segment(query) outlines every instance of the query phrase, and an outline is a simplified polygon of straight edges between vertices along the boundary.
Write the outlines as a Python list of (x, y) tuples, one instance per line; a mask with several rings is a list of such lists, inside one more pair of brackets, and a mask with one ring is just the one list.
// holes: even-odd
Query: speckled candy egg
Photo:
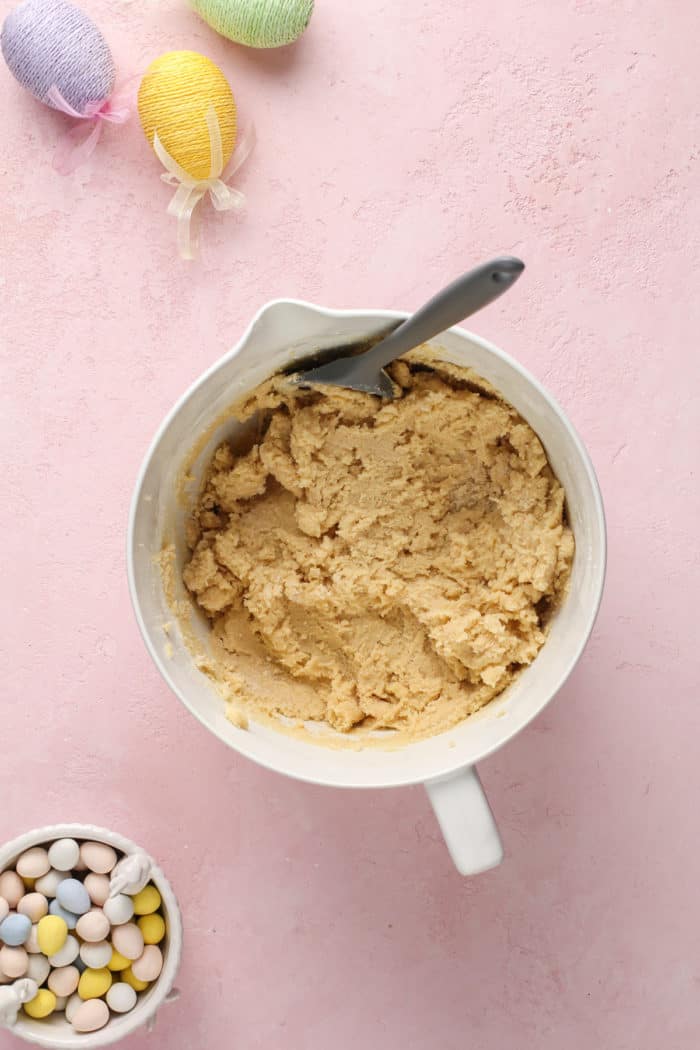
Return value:
[(83, 1002), (76, 1009), (71, 1011), (71, 1023), (76, 1032), (85, 1033), (99, 1030), (106, 1025), (109, 1019), (109, 1009), (106, 1003), (101, 999), (95, 998)]
[(115, 69), (111, 52), (99, 29), (81, 10), (65, 0), (26, 0), (9, 13), (3, 24), (0, 43), (6, 63), (19, 83), (41, 101), (49, 105), (48, 92), (54, 84), (65, 99), (75, 110), (82, 113), (87, 103), (106, 100), (114, 89)]
[(152, 146), (155, 132), (166, 151), (193, 178), (202, 180), (209, 177), (211, 169), (211, 146), (206, 117), (207, 110), (213, 105), (220, 127), (224, 168), (231, 157), (236, 141), (237, 123), (236, 106), (231, 89), (222, 71), (209, 59), (198, 53), (190, 51), (174, 51), (157, 58), (148, 68), (140, 85), (138, 96), (138, 109), (142, 127), (149, 142)]

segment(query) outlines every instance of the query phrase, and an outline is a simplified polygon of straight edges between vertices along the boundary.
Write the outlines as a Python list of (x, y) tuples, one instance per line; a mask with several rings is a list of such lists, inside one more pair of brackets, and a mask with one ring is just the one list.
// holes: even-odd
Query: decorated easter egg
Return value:
[(129, 921), (132, 917), (134, 913), (134, 906), (133, 899), (129, 896), (125, 894), (119, 894), (108, 899), (103, 906), (103, 911), (112, 925), (120, 925)]
[(88, 893), (93, 904), (102, 907), (109, 897), (110, 889), (110, 882), (107, 874), (98, 874), (91, 872), (86, 875), (84, 882), (84, 886)]
[(138, 919), (137, 924), (142, 933), (146, 945), (160, 943), (165, 935), (165, 923), (161, 915), (157, 914), (153, 914), (143, 916)]
[(214, 30), (227, 38), (250, 47), (263, 48), (272, 48), (288, 44), (296, 40), (306, 29), (313, 10), (314, 0), (191, 0), (193, 7)]
[(35, 892), (31, 892), (22, 897), (17, 906), (17, 910), (20, 914), (28, 917), (31, 923), (36, 923), (48, 913), (48, 903), (47, 899), (43, 894)]
[(56, 898), (49, 903), (49, 914), (61, 917), (66, 923), (69, 930), (75, 930), (79, 916), (65, 910), (60, 904)]
[(115, 851), (112, 847), (105, 843), (95, 842), (84, 842), (80, 848), (80, 858), (84, 863), (89, 871), (100, 874), (105, 874), (111, 871), (114, 867), (117, 860), (117, 856)]
[(32, 925), (31, 920), (27, 915), (11, 912), (0, 924), (0, 939), (8, 946), (16, 947), (24, 944), (30, 934)]
[(220, 128), (223, 168), (230, 159), (236, 142), (237, 124), (236, 106), (231, 89), (223, 73), (209, 58), (192, 51), (178, 51), (168, 53), (155, 60), (147, 69), (140, 86), (138, 96), (138, 110), (142, 126), (149, 143), (153, 145), (154, 133), (170, 156), (191, 178), (205, 181), (211, 174), (212, 148), (206, 113), (212, 106)]
[(25, 895), (25, 886), (18, 874), (14, 871), (5, 871), (0, 874), (0, 895), (6, 902), (10, 910), (16, 908), (20, 900)]
[(115, 69), (110, 49), (97, 26), (78, 8), (66, 0), (25, 0), (5, 18), (0, 39), (3, 56), (12, 73), (21, 85), (41, 101), (57, 108), (48, 95), (55, 86), (68, 104), (81, 114), (89, 102), (97, 102), (109, 97), (114, 89)]
[(106, 995), (106, 1002), (110, 1009), (116, 1013), (125, 1013), (130, 1011), (136, 1005), (137, 999), (137, 991), (129, 985), (123, 982), (118, 982), (110, 987)]
[(109, 1021), (109, 1009), (103, 1000), (95, 998), (84, 1002), (73, 1012), (71, 1023), (75, 1031), (82, 1033), (96, 1031), (103, 1027)]
[(109, 934), (110, 928), (110, 924), (109, 920), (102, 910), (93, 908), (92, 910), (81, 916), (78, 920), (76, 927), (76, 931), (78, 935), (83, 941), (94, 942), (105, 940)]
[(76, 937), (69, 933), (62, 947), (53, 955), (49, 957), (49, 961), (53, 967), (63, 967), (74, 963), (78, 965), (76, 961), (78, 957), (80, 945)]
[(37, 936), (40, 949), (48, 957), (54, 956), (65, 944), (68, 934), (68, 927), (64, 919), (59, 916), (49, 915), (42, 918), (38, 924)]
[(109, 988), (112, 982), (112, 974), (107, 968), (95, 969), (87, 968), (80, 976), (78, 986), (78, 993), (82, 999), (86, 1000), (98, 998), (104, 995)]
[(74, 915), (81, 915), (90, 910), (91, 902), (88, 891), (84, 885), (76, 879), (70, 878), (60, 883), (57, 889), (56, 899), (61, 907)]
[(64, 838), (53, 842), (48, 851), (48, 857), (52, 868), (62, 872), (70, 872), (78, 860), (80, 852), (80, 848), (78, 844), (74, 839)]
[(26, 976), (36, 981), (38, 986), (43, 985), (52, 969), (48, 959), (42, 954), (34, 954), (29, 956), (27, 964)]
[(36, 997), (24, 1004), (23, 1009), (28, 1016), (35, 1019), (42, 1019), (47, 1017), (54, 1011), (56, 1004), (56, 996), (51, 990), (39, 988)]

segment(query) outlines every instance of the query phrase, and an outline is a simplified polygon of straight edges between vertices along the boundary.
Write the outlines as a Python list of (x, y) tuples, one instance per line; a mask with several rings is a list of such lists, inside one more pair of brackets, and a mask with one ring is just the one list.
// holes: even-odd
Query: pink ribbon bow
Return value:
[[(54, 155), (53, 166), (60, 174), (69, 174), (86, 161), (94, 150), (100, 138), (104, 122), (123, 124), (129, 119), (131, 112), (123, 100), (110, 98), (100, 101), (91, 101), (86, 104), (83, 113), (78, 112), (66, 100), (54, 84), (47, 93), (47, 99), (56, 109), (82, 122), (65, 134)], [(84, 122), (91, 122), (92, 126), (86, 135)]]

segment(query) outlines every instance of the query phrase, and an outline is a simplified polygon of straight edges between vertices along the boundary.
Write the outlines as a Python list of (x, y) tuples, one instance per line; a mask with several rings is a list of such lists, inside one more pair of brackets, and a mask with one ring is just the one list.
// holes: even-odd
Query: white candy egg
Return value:
[(29, 956), (27, 967), (27, 976), (35, 981), (40, 986), (45, 982), (51, 970), (51, 966), (48, 959), (42, 954), (34, 954)]
[(111, 924), (117, 926), (129, 922), (134, 913), (134, 907), (132, 898), (125, 894), (119, 894), (106, 901), (103, 907), (104, 912)]
[(55, 898), (59, 883), (69, 877), (69, 873), (59, 871), (55, 869), (50, 869), (46, 874), (37, 879), (34, 888), (35, 891), (40, 893), (49, 898)]
[(76, 1012), (83, 1002), (78, 993), (76, 992), (68, 998), (65, 1008), (65, 1012), (66, 1020), (71, 1023)]
[(126, 1013), (133, 1009), (137, 1001), (137, 994), (134, 988), (124, 982), (113, 983), (106, 995), (107, 1006), (116, 1013)]
[(106, 967), (111, 960), (113, 951), (112, 947), (106, 940), (92, 943), (87, 942), (82, 944), (80, 950), (80, 957), (89, 969), (98, 969)]
[(80, 854), (80, 848), (78, 844), (75, 840), (68, 838), (63, 838), (55, 841), (48, 850), (48, 859), (53, 869), (62, 872), (70, 872), (74, 866), (78, 861)]
[(49, 957), (49, 961), (53, 967), (58, 968), (70, 965), (75, 961), (79, 954), (80, 945), (76, 937), (69, 933), (62, 948), (52, 956)]

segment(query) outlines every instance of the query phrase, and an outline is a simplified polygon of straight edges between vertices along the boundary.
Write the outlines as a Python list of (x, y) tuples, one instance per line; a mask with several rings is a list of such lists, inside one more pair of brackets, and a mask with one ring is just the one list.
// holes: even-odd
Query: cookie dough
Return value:
[(532, 428), (481, 379), (467, 370), (427, 361), (416, 351), (389, 368), (401, 394), (392, 403), (343, 389), (296, 390), (281, 376), (264, 383), (237, 411), (237, 417), (260, 419), (257, 437), (243, 449), (224, 444), (217, 449), (189, 525), (190, 559), (183, 572), (184, 583), (212, 626), (209, 670), (230, 702), (232, 715), (324, 723), (343, 734), (386, 729), (404, 741), (435, 734), (455, 725), (499, 694), (536, 655), (545, 641), (547, 618), (565, 591), (575, 548), (566, 520), (563, 491)]

